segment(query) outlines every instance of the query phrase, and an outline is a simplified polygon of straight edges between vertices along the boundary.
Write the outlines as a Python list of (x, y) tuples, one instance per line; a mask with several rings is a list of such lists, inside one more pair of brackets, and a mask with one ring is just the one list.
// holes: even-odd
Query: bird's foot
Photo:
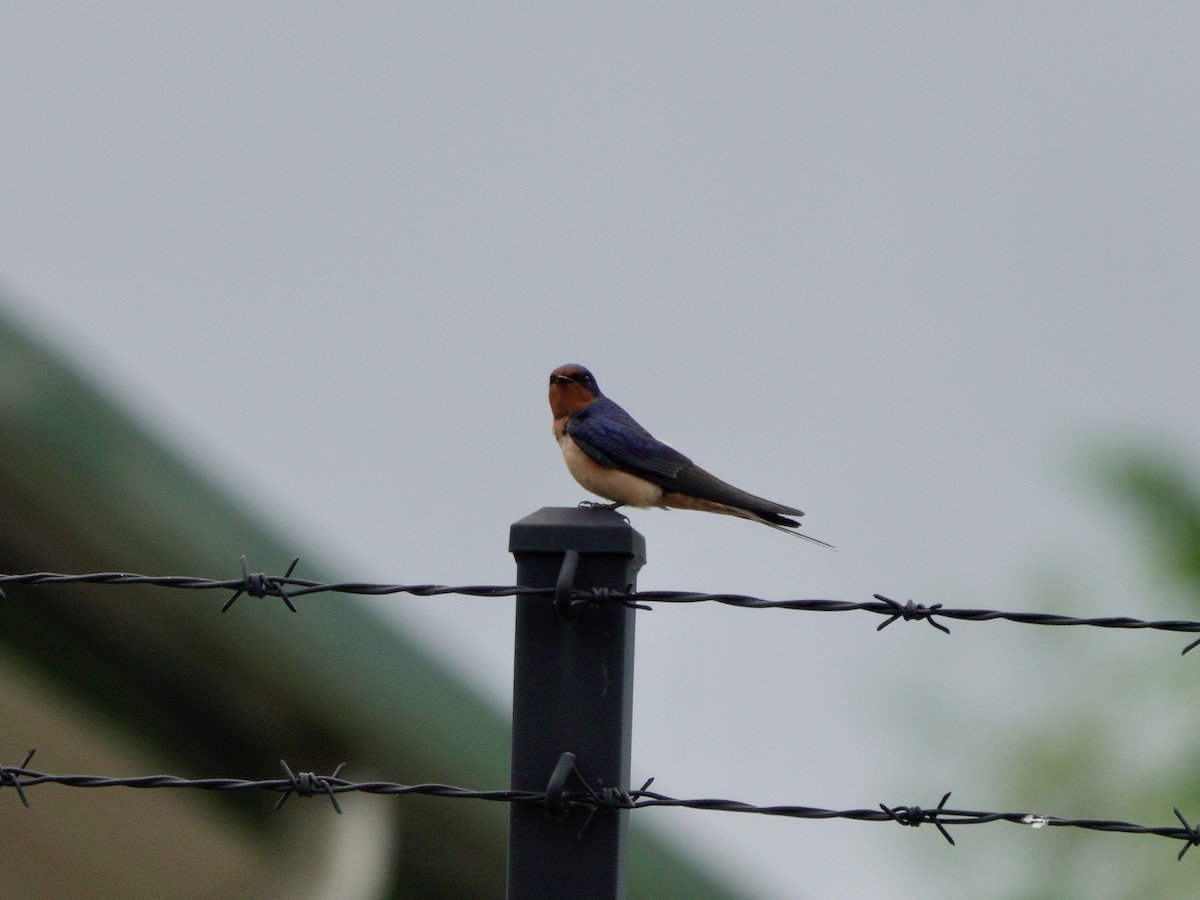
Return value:
[[(579, 508), (600, 510), (615, 511), (626, 504), (619, 502), (603, 503), (585, 500), (578, 503)], [(629, 521), (627, 517), (622, 514), (618, 513), (621, 518), (627, 522)]]

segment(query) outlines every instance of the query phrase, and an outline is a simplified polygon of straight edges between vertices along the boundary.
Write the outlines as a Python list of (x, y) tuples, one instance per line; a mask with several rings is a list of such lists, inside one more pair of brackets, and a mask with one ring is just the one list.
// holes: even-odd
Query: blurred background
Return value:
[[(835, 554), (744, 521), (677, 511), (630, 511), (649, 553), (638, 587), (864, 601), (874, 593), (928, 604), (1148, 618), (1197, 618), (1200, 611), (1200, 353), (1200, 129), (1200, 7), (1185, 3), (874, 4), (159, 4), (0, 4), (0, 311), (6, 335), (0, 392), (7, 570), (185, 566), (190, 574), (234, 578), (240, 553), (270, 573), (301, 554), (299, 575), (393, 582), (512, 583), (507, 527), (535, 509), (583, 500), (551, 438), (545, 379), (557, 364), (576, 361), (649, 429), (731, 483), (805, 510), (804, 530), (839, 547)], [(1197, 658), (1179, 656), (1187, 635), (952, 622), (949, 637), (919, 622), (875, 632), (875, 617), (690, 606), (638, 614), (633, 777), (671, 795), (844, 808), (934, 804), (949, 789), (954, 806), (1175, 825), (1172, 807), (1200, 818), (1190, 718)], [(316, 771), (376, 727), (375, 755), (347, 776), (503, 787), (511, 671), (512, 601), (452, 597), (309, 601), (299, 614), (243, 600), (223, 618), (194, 598), (130, 596), (96, 588), (65, 594), (10, 590), (1, 762), (13, 766), (35, 745), (44, 770), (276, 777), (279, 756)], [(934, 830), (652, 809), (634, 819), (695, 877), (739, 897), (956, 897), (1170, 897), (1193, 896), (1197, 859), (1168, 840), (999, 825), (957, 830), (952, 848)], [(425, 844), (392, 820), (409, 800), (349, 797), (325, 848), (378, 846), (355, 895), (328, 866), (322, 880), (282, 876), (287, 850), (256, 858), (222, 824), (232, 803), (257, 837), (335, 817), (317, 804), (289, 803), (286, 817), (261, 820), (259, 801), (198, 800), (213, 854), (245, 866), (207, 896), (265, 877), (282, 896), (475, 896), (504, 873), (500, 856), (473, 882), (466, 850), (447, 851), (483, 815), (479, 845), (503, 849), (503, 813), (464, 810)], [(118, 801), (110, 793), (81, 797), (56, 863), (81, 873), (126, 857), (101, 847)], [(12, 840), (63, 827), (50, 786), (0, 804)], [(445, 866), (457, 887), (396, 880), (392, 828)], [(69, 756), (70, 742), (31, 711), (70, 703), (95, 751)], [(441, 728), (458, 755), (412, 749)], [(355, 717), (325, 723), (308, 690)], [(125, 891), (161, 892), (163, 874)]]

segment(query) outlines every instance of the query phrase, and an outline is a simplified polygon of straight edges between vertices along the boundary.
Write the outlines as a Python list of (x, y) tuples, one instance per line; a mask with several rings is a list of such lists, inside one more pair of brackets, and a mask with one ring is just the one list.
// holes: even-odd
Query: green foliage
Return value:
[(1150, 529), (1149, 549), (1159, 558), (1163, 572), (1200, 594), (1200, 479), (1161, 452), (1144, 450), (1126, 450), (1107, 453), (1101, 460), (1100, 473), (1104, 486), (1119, 499), (1141, 516)]

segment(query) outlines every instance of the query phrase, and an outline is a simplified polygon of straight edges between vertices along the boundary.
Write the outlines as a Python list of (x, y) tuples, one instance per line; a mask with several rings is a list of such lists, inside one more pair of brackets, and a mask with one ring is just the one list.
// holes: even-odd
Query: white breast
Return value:
[(580, 485), (591, 492), (612, 501), (637, 507), (649, 507), (658, 503), (663, 493), (662, 489), (649, 481), (623, 471), (602, 466), (586, 454), (569, 435), (564, 434), (559, 441), (568, 470)]

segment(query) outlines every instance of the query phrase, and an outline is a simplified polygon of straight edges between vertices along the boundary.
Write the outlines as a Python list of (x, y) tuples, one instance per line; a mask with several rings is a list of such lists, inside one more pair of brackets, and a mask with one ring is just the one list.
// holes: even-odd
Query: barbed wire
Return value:
[[(1190, 824), (1177, 807), (1174, 811), (1180, 825), (1148, 826), (1119, 820), (1067, 818), (1027, 812), (990, 812), (946, 807), (951, 792), (945, 793), (935, 807), (880, 805), (876, 808), (836, 810), (798, 805), (761, 806), (741, 801), (708, 798), (679, 799), (648, 789), (655, 779), (649, 779), (640, 789), (628, 791), (610, 789), (594, 790), (581, 776), (571, 753), (564, 754), (545, 790), (476, 790), (437, 783), (405, 784), (384, 781), (354, 782), (340, 777), (344, 763), (327, 776), (308, 772), (294, 773), (285, 760), (280, 762), (285, 777), (273, 779), (202, 778), (192, 779), (169, 775), (122, 777), (50, 774), (28, 768), (35, 751), (31, 750), (18, 767), (0, 767), (0, 788), (13, 787), (25, 807), (31, 806), (26, 790), (46, 784), (77, 788), (179, 789), (224, 792), (264, 792), (281, 794), (274, 807), (278, 811), (289, 797), (327, 797), (338, 814), (343, 812), (337, 796), (352, 793), (398, 796), (415, 795), (544, 806), (548, 812), (558, 818), (568, 807), (589, 811), (585, 829), (594, 814), (607, 811), (658, 808), (682, 808), (814, 820), (839, 819), (873, 823), (890, 822), (909, 827), (932, 824), (951, 845), (956, 844), (948, 829), (959, 826), (1007, 822), (1033, 828), (1072, 828), (1115, 833), (1158, 836), (1185, 842), (1177, 857), (1180, 861), (1190, 847), (1200, 845), (1200, 823)], [(581, 789), (566, 790), (567, 780), (573, 776)]]
[[(648, 603), (685, 604), (711, 602), (746, 609), (777, 609), (816, 612), (865, 612), (887, 617), (876, 629), (881, 630), (897, 621), (925, 621), (939, 631), (949, 634), (951, 630), (938, 619), (978, 622), (1001, 620), (1015, 623), (1050, 626), (1084, 626), (1111, 629), (1143, 629), (1200, 634), (1200, 620), (1144, 620), (1127, 616), (1081, 617), (1049, 613), (947, 607), (942, 604), (923, 605), (909, 599), (905, 604), (878, 593), (869, 601), (846, 601), (826, 599), (798, 599), (770, 600), (742, 594), (681, 591), (620, 591), (604, 588), (586, 590), (572, 589), (559, 598), (571, 606), (617, 603), (649, 610)], [(68, 574), (46, 572), (0, 575), (0, 585), (32, 586), (74, 584), (152, 586), (185, 590), (234, 592), (221, 608), (224, 613), (243, 595), (258, 598), (279, 598), (292, 612), (297, 611), (293, 601), (299, 597), (327, 593), (376, 596), (396, 594), (431, 596), (451, 594), (486, 597), (529, 596), (555, 596), (558, 589), (503, 585), (386, 584), (362, 582), (324, 582), (292, 577), (300, 558), (294, 558), (282, 576), (250, 572), (243, 556), (241, 577), (222, 579), (175, 575), (156, 576), (119, 572)], [(1200, 644), (1198, 639), (1182, 649), (1185, 654)]]
[[(232, 792), (261, 791), (278, 793), (277, 810), (294, 794), (302, 797), (327, 796), (337, 813), (342, 813), (337, 795), (354, 792), (384, 795), (416, 795), (541, 805), (555, 815), (568, 807), (589, 809), (586, 826), (595, 814), (609, 810), (671, 807), (816, 820), (838, 819), (871, 822), (891, 822), (911, 827), (932, 824), (951, 845), (950, 827), (1005, 821), (1037, 829), (1052, 827), (1159, 836), (1184, 841), (1178, 859), (1200, 841), (1200, 823), (1190, 824), (1178, 809), (1173, 810), (1180, 825), (1148, 826), (1119, 820), (1077, 819), (1022, 812), (997, 812), (948, 808), (949, 791), (934, 808), (881, 805), (877, 808), (836, 810), (794, 805), (759, 806), (741, 801), (717, 799), (680, 799), (649, 790), (653, 778), (635, 791), (593, 790), (565, 754), (546, 790), (476, 790), (435, 783), (409, 785), (385, 781), (355, 782), (341, 778), (342, 765), (329, 775), (293, 771), (281, 760), (285, 778), (254, 780), (230, 778), (189, 779), (165, 774), (122, 778), (93, 775), (56, 775), (29, 769), (33, 750), (18, 767), (0, 766), (0, 789), (12, 786), (25, 806), (30, 806), (26, 790), (46, 783), (79, 788), (184, 789)], [(1200, 632), (1200, 622), (1188, 620), (1143, 620), (1127, 616), (1077, 617), (1046, 613), (950, 608), (937, 604), (900, 603), (881, 594), (862, 602), (819, 599), (770, 600), (741, 594), (670, 591), (619, 591), (608, 589), (535, 588), (511, 585), (384, 584), (363, 582), (321, 582), (293, 576), (299, 558), (293, 559), (282, 576), (251, 572), (243, 556), (240, 577), (221, 579), (174, 575), (157, 576), (120, 572), (69, 574), (46, 572), (0, 575), (0, 585), (37, 586), (71, 584), (150, 586), (184, 590), (233, 592), (221, 608), (224, 613), (242, 596), (279, 599), (294, 613), (297, 597), (328, 593), (376, 596), (398, 594), (429, 596), (452, 594), (487, 597), (548, 596), (567, 606), (618, 603), (647, 609), (646, 603), (715, 603), (749, 609), (780, 609), (816, 612), (867, 612), (886, 617), (877, 631), (899, 621), (924, 621), (945, 634), (951, 630), (937, 619), (984, 621), (1003, 620), (1024, 624)], [(573, 775), (583, 790), (566, 790), (565, 779)], [(1184, 654), (1200, 644), (1200, 639), (1184, 648)]]

